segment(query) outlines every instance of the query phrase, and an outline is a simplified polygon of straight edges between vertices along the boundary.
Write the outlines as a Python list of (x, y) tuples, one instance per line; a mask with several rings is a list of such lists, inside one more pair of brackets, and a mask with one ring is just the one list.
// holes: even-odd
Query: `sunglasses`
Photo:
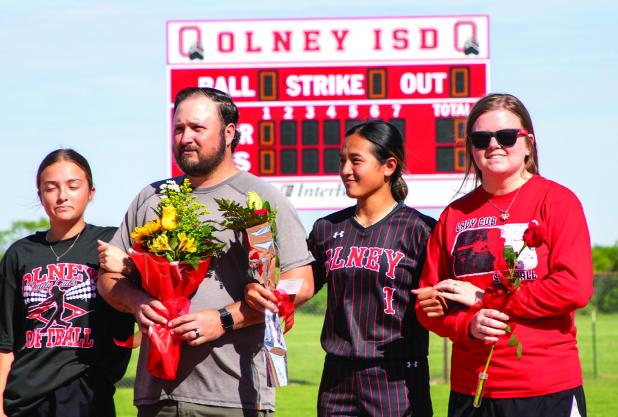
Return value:
[(489, 131), (479, 131), (471, 132), (469, 137), (473, 146), (478, 149), (487, 149), (492, 137), (495, 137), (498, 144), (502, 147), (511, 147), (515, 145), (518, 137), (527, 135), (530, 133), (525, 129), (504, 129), (493, 132)]

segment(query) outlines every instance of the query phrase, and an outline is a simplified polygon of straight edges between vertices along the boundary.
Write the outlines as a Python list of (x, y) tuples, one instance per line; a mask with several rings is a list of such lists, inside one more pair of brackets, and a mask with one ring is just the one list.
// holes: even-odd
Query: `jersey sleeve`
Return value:
[(575, 195), (565, 188), (557, 189), (547, 198), (541, 213), (541, 219), (547, 231), (547, 244), (549, 248), (549, 272), (547, 276), (525, 283), (513, 296), (505, 311), (507, 315), (530, 319), (567, 314), (586, 305), (593, 294), (593, 271), (590, 238), (585, 216), (581, 204)]
[[(419, 288), (428, 287), (432, 287), (440, 281), (446, 279), (451, 278), (452, 274), (449, 267), (449, 256), (444, 237), (444, 225), (445, 211), (428, 239), (424, 266), (422, 272), (419, 282)], [(440, 317), (428, 317), (420, 306), (417, 299), (415, 307), (418, 320), (427, 329), (441, 336), (450, 338), (453, 342), (460, 341), (469, 340), (468, 331), (468, 325), (475, 313), (466, 307), (455, 304), (451, 304), (446, 314)]]
[(18, 307), (21, 301), (17, 298), (20, 293), (17, 287), (18, 275), (19, 273), (17, 265), (17, 257), (13, 249), (9, 248), (5, 255), (0, 263), (0, 349), (11, 351), (15, 351), (15, 340), (16, 320), (20, 317), (18, 313)]
[(416, 234), (415, 241), (416, 268), (413, 271), (413, 288), (419, 288), (420, 278), (426, 259), (428, 240), (432, 231), (435, 227), (436, 223), (435, 219), (424, 215), (420, 215), (421, 222), (422, 226), (418, 226), (415, 230)]

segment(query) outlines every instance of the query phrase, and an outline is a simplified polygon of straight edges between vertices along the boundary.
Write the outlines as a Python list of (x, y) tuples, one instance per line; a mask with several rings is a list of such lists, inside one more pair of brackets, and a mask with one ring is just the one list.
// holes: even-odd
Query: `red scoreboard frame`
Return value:
[[(349, 205), (338, 179), (338, 153), (346, 130), (357, 123), (376, 118), (387, 120), (399, 128), (406, 140), (408, 181), (411, 188), (425, 194), (410, 199), (409, 204), (419, 207), (441, 207), (448, 203), (461, 179), (464, 168), (464, 121), (473, 103), (487, 93), (489, 76), (488, 19), (485, 15), (419, 18), (258, 20), (254, 21), (236, 21), (168, 22), (168, 45), (169, 119), (173, 118), (173, 100), (178, 91), (189, 86), (215, 87), (231, 94), (239, 108), (241, 140), (234, 155), (235, 165), (273, 182), (299, 207), (333, 209)], [(170, 156), (172, 176), (182, 173)]]

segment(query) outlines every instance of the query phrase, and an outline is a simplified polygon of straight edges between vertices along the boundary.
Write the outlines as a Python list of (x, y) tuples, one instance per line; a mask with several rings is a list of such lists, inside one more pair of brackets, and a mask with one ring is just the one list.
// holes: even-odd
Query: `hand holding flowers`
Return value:
[[(505, 323), (510, 319), (503, 311), (508, 305), (512, 297), (521, 286), (521, 277), (516, 273), (519, 255), (527, 248), (538, 248), (546, 241), (546, 234), (544, 228), (534, 219), (529, 224), (523, 235), (523, 245), (517, 253), (512, 246), (504, 244), (504, 240), (501, 236), (494, 243), (502, 246), (502, 251), (492, 252), (499, 255), (494, 264), (496, 271), (493, 284), (486, 288), (479, 310), (470, 324), (471, 332), (475, 337), (492, 343), (483, 371), (479, 373), (477, 387), (473, 403), (474, 407), (480, 407), (485, 386), (489, 375), (487, 373), (495, 347), (495, 343), (499, 342), (499, 337), (507, 333), (511, 333), (508, 345), (516, 348), (516, 355), (519, 360), (523, 353), (522, 343), (517, 338), (510, 325)], [(479, 331), (479, 327), (485, 327), (483, 334)], [(503, 275), (504, 270), (508, 271), (508, 275)]]
[[(488, 236), (489, 251), (494, 257), (494, 274), (493, 283), (483, 291), (469, 282), (451, 279), (442, 280), (433, 287), (420, 288), (411, 292), (418, 295), (418, 303), (428, 317), (441, 317), (448, 311), (448, 305), (445, 300), (453, 301), (469, 307), (472, 312), (477, 311), (469, 324), (468, 333), (475, 338), (491, 344), (490, 351), (483, 369), (480, 373), (473, 405), (479, 408), (488, 375), (487, 371), (494, 351), (495, 345), (504, 334), (511, 333), (508, 345), (516, 348), (516, 353), (518, 360), (523, 355), (523, 345), (517, 338), (508, 322), (510, 317), (502, 312), (507, 308), (512, 297), (521, 285), (521, 277), (517, 273), (519, 257), (526, 248), (538, 248), (545, 242), (546, 236), (544, 229), (537, 221), (532, 220), (523, 234), (523, 244), (517, 253), (511, 245), (506, 245), (499, 229), (490, 229), (496, 233)], [(519, 269), (523, 269), (523, 265), (519, 265)]]
[[(249, 283), (245, 289), (245, 298), (249, 306), (259, 311), (263, 311), (265, 324), (264, 345), (269, 386), (282, 386), (287, 385), (287, 363), (286, 354), (287, 350), (279, 322), (279, 314), (285, 321), (285, 332), (292, 328), (294, 321), (294, 309), (293, 296), (278, 288), (280, 271), (276, 243), (276, 211), (272, 210), (268, 201), (262, 201), (261, 197), (255, 192), (248, 192), (247, 197), (247, 205), (243, 206), (235, 201), (220, 199), (215, 199), (224, 217), (223, 226), (236, 231), (242, 232), (246, 238), (248, 249), (249, 266), (253, 273), (256, 283)], [(286, 284), (297, 280), (285, 280)]]

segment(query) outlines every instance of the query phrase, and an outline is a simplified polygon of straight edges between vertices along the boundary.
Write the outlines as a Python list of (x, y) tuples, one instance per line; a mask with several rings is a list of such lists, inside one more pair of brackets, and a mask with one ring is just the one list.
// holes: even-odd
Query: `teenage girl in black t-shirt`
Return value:
[[(425, 244), (436, 221), (405, 205), (407, 187), (402, 177), (405, 158), (404, 139), (394, 125), (377, 119), (353, 127), (347, 131), (340, 153), (339, 173), (348, 197), (356, 199), (356, 205), (317, 220), (309, 237), (309, 247), (315, 258), (313, 270), (316, 293), (324, 286), (328, 287), (327, 307), (321, 339), (326, 356), (318, 397), (317, 416), (345, 415), (350, 417), (367, 415), (428, 417), (432, 415), (427, 357), (428, 351), (428, 332), (418, 323), (414, 311), (414, 297), (411, 290), (417, 287), (424, 260)], [(257, 309), (272, 308), (273, 294), (258, 285), (249, 284), (246, 289), (246, 297), (249, 305)]]
[(50, 230), (39, 232), (15, 242), (7, 251), (0, 265), (0, 394), (0, 416), (115, 416), (113, 399), (114, 383), (123, 375), (130, 356), (130, 350), (114, 346), (112, 338), (124, 339), (131, 334), (133, 327), (132, 317), (112, 310), (96, 293), (96, 281), (99, 270), (97, 240), (109, 241), (116, 228), (92, 226), (85, 223), (84, 212), (95, 193), (89, 164), (83, 156), (71, 149), (58, 149), (45, 157), (39, 167), (36, 180), (39, 199), (49, 219)]

